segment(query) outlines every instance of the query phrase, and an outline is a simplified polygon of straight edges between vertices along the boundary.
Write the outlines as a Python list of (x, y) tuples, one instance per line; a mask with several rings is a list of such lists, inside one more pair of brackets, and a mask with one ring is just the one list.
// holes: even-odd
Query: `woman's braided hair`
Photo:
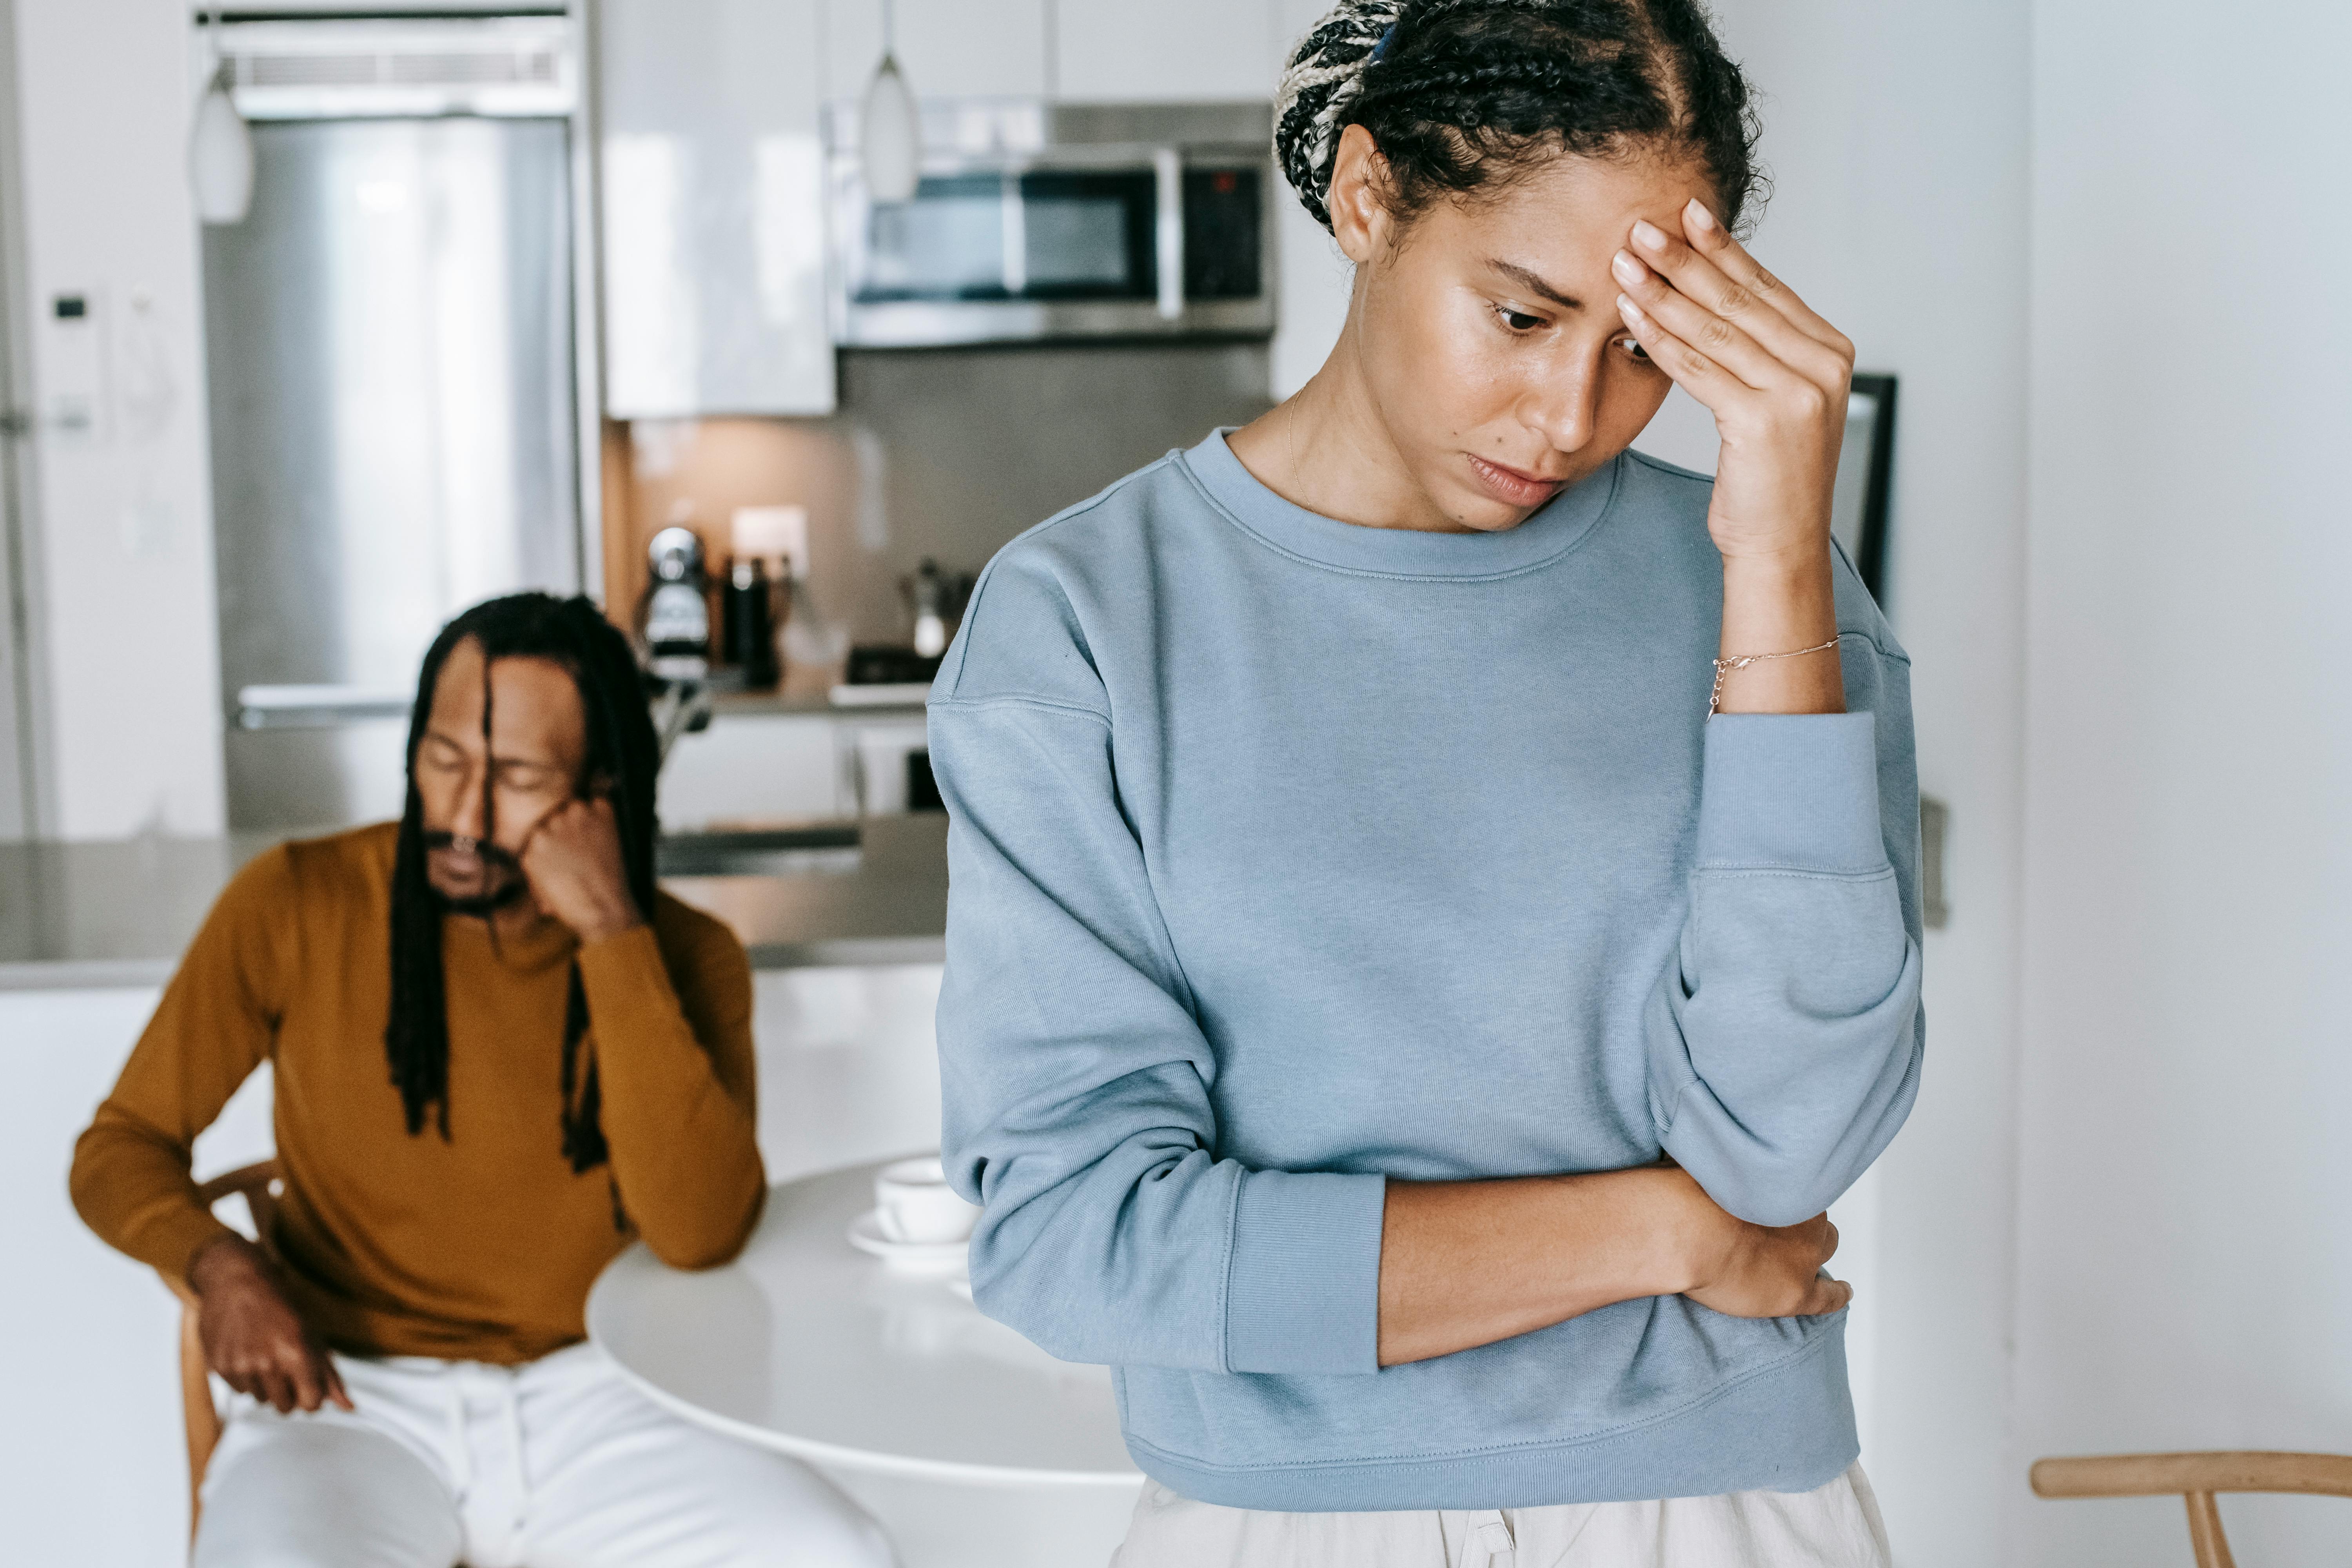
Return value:
[(1699, 0), (1342, 0), (1293, 49), (1276, 103), (1276, 159), (1308, 212), (1328, 228), (1326, 197), (1339, 139), (1350, 123), (1366, 127), (1386, 163), (1390, 208), (1408, 219), (1442, 196), (1458, 197), (1503, 184), (1557, 153), (1621, 157), (1651, 151), (1690, 159), (1707, 174), (1726, 226), (1737, 226), (1764, 181), (1754, 156), (1759, 126), (1741, 69), (1724, 54)]

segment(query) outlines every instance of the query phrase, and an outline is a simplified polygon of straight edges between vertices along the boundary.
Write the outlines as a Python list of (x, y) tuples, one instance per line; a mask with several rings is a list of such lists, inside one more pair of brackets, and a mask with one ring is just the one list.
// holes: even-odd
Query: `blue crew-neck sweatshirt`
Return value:
[(1856, 1455), (1840, 1316), (1745, 1321), (1675, 1296), (1629, 1300), (1486, 1346), (1382, 1370), (1376, 1359), (1383, 1184), (1619, 1170), (1671, 1154), (1731, 1214), (1777, 1226), (1821, 1213), (1885, 1148), (1914, 1100), (1922, 1044), (1915, 779), (1906, 657), (1843, 558), (1835, 565), (1846, 715), (1706, 717), (1721, 607), (1721, 563), (1705, 526), (1711, 481), (1629, 451), (1508, 531), (1452, 534), (1357, 527), (1300, 510), (1256, 481), (1216, 434), (1021, 535), (989, 563), (931, 691), (929, 745), (950, 819), (947, 963), (937, 1018), (950, 1178), (984, 1210), (970, 1250), (976, 1302), (1059, 1358), (1112, 1366), (1129, 1447), (1143, 1470), (1181, 1495), (1224, 1506), (1305, 1511), (1512, 1507), (1818, 1487)]

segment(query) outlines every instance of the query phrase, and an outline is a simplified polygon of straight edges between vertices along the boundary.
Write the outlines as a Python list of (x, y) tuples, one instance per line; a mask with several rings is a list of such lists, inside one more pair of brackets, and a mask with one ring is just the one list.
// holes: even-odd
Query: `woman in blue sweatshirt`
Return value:
[[(1916, 795), (1906, 657), (1828, 534), (1852, 345), (1731, 237), (1755, 183), (1748, 88), (1688, 0), (1349, 0), (1299, 45), (1278, 108), (1277, 153), (1300, 197), (1358, 266), (1347, 326), (1317, 378), (1259, 421), (1158, 462), (1022, 536), (989, 566), (932, 691), (930, 753), (952, 816), (947, 971), (939, 1012), (949, 1173), (985, 1210), (971, 1250), (977, 1302), (1058, 1356), (1113, 1366), (1129, 1447), (1149, 1478), (1121, 1564), (1883, 1565), (1886, 1546), (1856, 1456), (1825, 1209), (1886, 1146), (1915, 1098), (1921, 1048)], [(1628, 450), (1674, 384), (1714, 411), (1724, 441), (1714, 481)]]

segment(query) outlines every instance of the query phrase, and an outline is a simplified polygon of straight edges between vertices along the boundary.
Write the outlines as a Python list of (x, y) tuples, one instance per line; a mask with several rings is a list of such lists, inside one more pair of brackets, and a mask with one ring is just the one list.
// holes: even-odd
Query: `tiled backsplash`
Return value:
[(1214, 426), (1244, 423), (1268, 406), (1268, 356), (1263, 342), (1073, 348), (1045, 347), (845, 353), (840, 413), (820, 419), (738, 418), (639, 422), (616, 432), (608, 461), (606, 576), (612, 603), (633, 609), (644, 579), (644, 544), (687, 498), (714, 566), (727, 552), (730, 519), (736, 506), (798, 501), (810, 509), (811, 589), (823, 612), (862, 643), (905, 642), (910, 620), (898, 584), (929, 556), (950, 574), (974, 571), (1016, 533), (1174, 447), (1192, 445)]

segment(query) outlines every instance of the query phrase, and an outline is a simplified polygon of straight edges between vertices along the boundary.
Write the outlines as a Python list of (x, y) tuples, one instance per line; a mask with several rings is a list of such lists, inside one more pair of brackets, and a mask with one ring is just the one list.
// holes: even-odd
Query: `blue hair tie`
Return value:
[(1366, 60), (1367, 66), (1377, 63), (1384, 57), (1396, 33), (1397, 24), (1392, 22), (1384, 31)]

